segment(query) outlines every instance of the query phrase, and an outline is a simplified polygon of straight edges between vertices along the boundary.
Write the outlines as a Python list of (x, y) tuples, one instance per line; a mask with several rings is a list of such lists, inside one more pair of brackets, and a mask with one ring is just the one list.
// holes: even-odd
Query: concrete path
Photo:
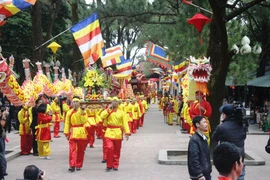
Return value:
[[(68, 159), (68, 143), (64, 136), (54, 140), (51, 144), (51, 160), (45, 160), (31, 155), (25, 156), (20, 156), (8, 161), (8, 173), (7, 180), (12, 180), (23, 177), (23, 171), (26, 166), (31, 164), (35, 164), (41, 169), (46, 171), (46, 180), (71, 180), (75, 179), (82, 180), (127, 180), (185, 180), (189, 179), (187, 166), (173, 165), (162, 165), (158, 164), (158, 153), (160, 149), (173, 149), (186, 148), (190, 137), (186, 134), (181, 134), (177, 125), (169, 126), (163, 123), (163, 116), (161, 112), (157, 110), (157, 105), (151, 105), (149, 110), (145, 116), (145, 125), (137, 131), (139, 132), (131, 136), (129, 141), (123, 141), (121, 154), (119, 171), (105, 172), (106, 164), (101, 164), (102, 156), (102, 141), (98, 139), (95, 143), (95, 149), (87, 148), (85, 155), (85, 160), (83, 168), (80, 172), (69, 173), (67, 169), (69, 168)], [(265, 166), (248, 166), (246, 170), (246, 180), (256, 180), (254, 179), (266, 180), (270, 180), (270, 155), (264, 151), (264, 147), (268, 139), (268, 135), (260, 135), (263, 134), (258, 128), (256, 124), (250, 127), (250, 133), (247, 138), (246, 143), (246, 149), (252, 151), (267, 161)], [(19, 135), (13, 130), (8, 136), (9, 140), (6, 150), (15, 150), (12, 154), (18, 155), (19, 151)], [(218, 174), (213, 165), (213, 180), (217, 178)], [(7, 158), (11, 158), (8, 153)]]

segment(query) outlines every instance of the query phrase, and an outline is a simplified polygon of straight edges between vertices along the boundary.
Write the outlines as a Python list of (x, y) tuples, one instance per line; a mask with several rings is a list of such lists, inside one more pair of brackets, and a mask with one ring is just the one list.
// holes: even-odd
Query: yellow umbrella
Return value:
[(49, 48), (53, 51), (54, 55), (58, 49), (59, 48), (62, 46), (58, 44), (59, 43), (53, 42), (51, 44), (46, 47)]

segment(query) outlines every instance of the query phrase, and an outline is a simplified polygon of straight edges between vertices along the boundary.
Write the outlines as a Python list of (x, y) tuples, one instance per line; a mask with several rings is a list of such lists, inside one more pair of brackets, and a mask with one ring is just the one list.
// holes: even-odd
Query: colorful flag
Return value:
[(159, 66), (164, 67), (171, 68), (171, 60), (169, 56), (167, 54), (165, 49), (159, 46), (152, 43), (153, 42), (149, 42), (147, 43), (146, 54), (146, 60), (154, 64), (161, 65)]
[(126, 59), (122, 56), (119, 58), (121, 59), (121, 63), (117, 64), (116, 66), (117, 70), (117, 74), (131, 74), (132, 72), (132, 64), (130, 60), (131, 59)]
[(120, 57), (123, 56), (123, 55), (120, 45), (116, 45), (118, 46), (111, 47), (106, 49), (105, 52), (106, 53), (105, 56), (101, 57), (102, 65), (104, 69), (105, 67), (113, 65), (121, 62), (121, 61)]
[(36, 0), (1, 0), (0, 3), (0, 21), (3, 21), (4, 19), (14, 15), (19, 12), (35, 4)]
[(90, 16), (82, 21), (71, 27), (71, 31), (73, 34), (75, 40), (82, 54), (84, 61), (85, 66), (86, 68), (89, 64), (93, 64), (102, 56), (103, 52), (102, 49), (104, 46), (104, 44), (102, 36), (98, 17), (97, 13), (95, 13)]

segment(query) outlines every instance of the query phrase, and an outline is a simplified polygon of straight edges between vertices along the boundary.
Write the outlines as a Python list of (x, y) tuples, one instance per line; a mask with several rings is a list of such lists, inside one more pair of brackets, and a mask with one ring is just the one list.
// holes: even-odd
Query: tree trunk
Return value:
[(229, 65), (231, 59), (228, 53), (228, 43), (226, 26), (226, 22), (224, 21), (225, 11), (225, 6), (222, 5), (222, 3), (226, 3), (226, 1), (221, 2), (216, 0), (208, 0), (211, 6), (213, 11), (213, 15), (210, 27), (210, 35), (209, 44), (207, 52), (207, 56), (210, 57), (211, 64), (213, 69), (211, 73), (211, 78), (208, 87), (210, 94), (211, 95), (207, 98), (213, 108), (213, 112), (210, 121), (212, 132), (213, 132), (220, 121), (220, 115), (219, 108), (222, 104), (222, 100), (225, 95), (225, 82)]
[[(33, 7), (31, 11), (32, 25), (32, 29), (33, 45), (33, 49), (34, 49), (39, 46), (43, 43), (43, 36), (42, 34), (43, 32), (41, 18), (41, 2), (39, 1), (37, 1)], [(33, 52), (33, 55), (32, 62), (43, 61), (44, 53), (44, 47), (42, 47), (37, 50)]]
[[(71, 62), (72, 66), (73, 72), (77, 72), (77, 74), (81, 71), (83, 67), (82, 65), (84, 61), (82, 59), (82, 61), (80, 60), (82, 57), (81, 53), (78, 47), (78, 46), (74, 40), (73, 50), (73, 54), (72, 63)], [(72, 23), (73, 25), (79, 22), (78, 9), (78, 2), (77, 0), (73, 0), (72, 3)]]

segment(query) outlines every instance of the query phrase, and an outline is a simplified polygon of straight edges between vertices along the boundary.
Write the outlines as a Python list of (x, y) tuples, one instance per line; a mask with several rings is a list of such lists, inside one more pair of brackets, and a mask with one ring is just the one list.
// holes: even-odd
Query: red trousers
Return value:
[(133, 120), (133, 122), (132, 133), (134, 133), (135, 134), (138, 127), (139, 121), (140, 120)]
[(140, 119), (140, 126), (142, 127), (144, 123), (144, 114), (143, 114)]
[(101, 139), (102, 137), (102, 130), (103, 126), (102, 122), (99, 122), (97, 126), (96, 133), (98, 139)]
[(87, 128), (87, 131), (88, 135), (87, 133), (88, 142), (87, 145), (89, 143), (90, 146), (94, 146), (93, 145), (95, 141), (95, 136), (96, 126), (89, 126), (91, 127)]
[(130, 131), (131, 132), (132, 132), (133, 124), (133, 122), (128, 122), (129, 127)]
[(32, 140), (33, 142), (32, 138), (33, 138), (32, 134), (28, 134), (24, 135), (21, 135), (21, 139), (20, 143), (21, 147), (21, 154), (23, 155), (30, 154), (32, 147)]
[(81, 167), (83, 166), (84, 156), (85, 151), (87, 144), (87, 140), (83, 140), (69, 139), (69, 161), (70, 167), (82, 168)]
[(107, 151), (106, 147), (107, 149), (106, 144), (106, 143), (104, 135), (105, 135), (106, 127), (103, 127), (102, 136), (103, 146), (102, 144), (103, 156), (103, 160), (106, 160), (107, 158), (107, 154), (105, 153), (107, 153), (106, 149)]
[(114, 140), (106, 138), (105, 138), (107, 150), (106, 149), (107, 153), (106, 152), (107, 156), (107, 168), (118, 168), (119, 164), (120, 155), (122, 142), (122, 139), (118, 140)]
[(54, 122), (54, 137), (57, 137), (59, 135), (60, 123), (61, 122)]

